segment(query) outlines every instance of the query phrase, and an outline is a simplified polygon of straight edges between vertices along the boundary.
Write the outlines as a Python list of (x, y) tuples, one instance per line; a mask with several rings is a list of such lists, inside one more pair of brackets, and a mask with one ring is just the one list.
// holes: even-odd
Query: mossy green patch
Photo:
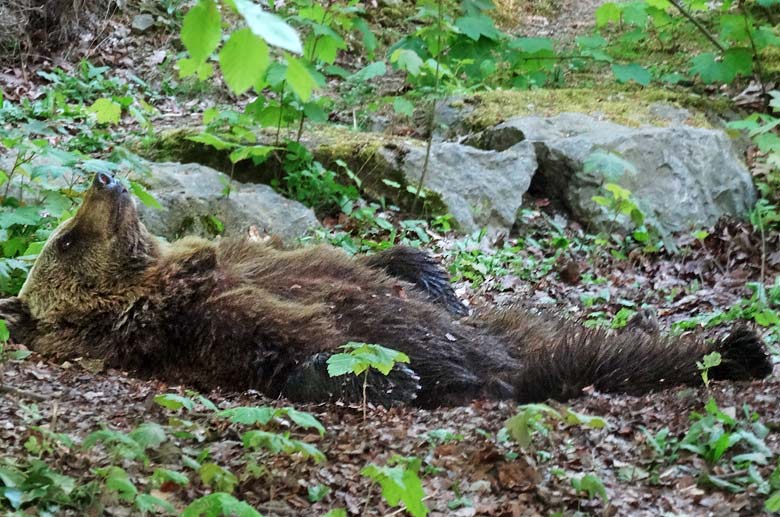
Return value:
[(476, 95), (472, 104), (476, 107), (466, 118), (467, 126), (474, 130), (481, 130), (495, 125), (511, 117), (528, 115), (551, 116), (565, 112), (579, 112), (601, 117), (631, 127), (646, 125), (664, 126), (670, 124), (669, 120), (658, 115), (650, 107), (657, 103), (662, 103), (688, 109), (691, 115), (684, 123), (697, 127), (712, 127), (707, 117), (708, 112), (726, 111), (726, 106), (720, 106), (717, 100), (694, 95), (685, 95), (661, 89), (641, 89), (623, 91), (588, 89), (541, 89), (524, 91), (508, 90), (497, 90)]

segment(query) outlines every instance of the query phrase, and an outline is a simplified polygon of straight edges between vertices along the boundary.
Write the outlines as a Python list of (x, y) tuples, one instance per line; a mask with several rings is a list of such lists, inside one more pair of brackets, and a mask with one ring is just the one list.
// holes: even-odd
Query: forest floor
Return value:
[[(780, 456), (780, 381), (777, 376), (750, 383), (713, 383), (707, 388), (678, 388), (637, 397), (586, 392), (580, 399), (525, 410), (531, 443), (523, 447), (506, 436), (505, 425), (519, 410), (509, 402), (476, 401), (466, 407), (431, 409), (369, 407), (366, 420), (361, 407), (335, 403), (295, 407), (316, 415), (326, 432), (301, 431), (285, 418), (277, 419), (276, 429), (317, 447), (327, 458), (319, 464), (298, 454), (248, 453), (241, 445), (239, 427), (220, 419), (201, 404), (192, 409), (166, 409), (153, 399), (162, 393), (193, 397), (185, 387), (135, 379), (88, 361), (55, 365), (34, 354), (25, 359), (0, 362), (0, 443), (5, 461), (34, 457), (46, 459), (40, 473), (48, 490), (60, 483), (83, 500), (91, 499), (89, 515), (135, 515), (116, 492), (89, 493), (88, 482), (105, 477), (99, 469), (117, 465), (124, 468), (139, 488), (180, 509), (207, 492), (235, 487), (234, 494), (268, 516), (321, 515), (333, 508), (345, 508), (350, 515), (398, 515), (382, 498), (378, 487), (359, 472), (369, 463), (383, 465), (394, 455), (420, 458), (426, 505), (435, 516), (590, 514), (617, 515), (761, 515), (769, 493), (780, 488), (780, 477), (770, 459)], [(618, 259), (591, 246), (578, 246), (567, 263), (549, 262), (551, 248), (544, 242), (561, 223), (560, 214), (546, 214), (543, 199), (528, 208), (529, 223), (504, 243), (487, 243), (451, 235), (438, 236), (429, 248), (455, 270), (479, 269), (480, 283), (459, 278), (456, 291), (473, 308), (523, 300), (593, 322), (611, 319), (623, 307), (654, 306), (664, 330), (693, 328), (711, 338), (724, 333), (732, 323), (700, 328), (736, 306), (748, 312), (755, 296), (745, 285), (761, 281), (770, 286), (780, 274), (779, 236), (764, 241), (745, 224), (725, 221), (709, 230), (706, 239), (679, 236), (680, 254), (640, 254)], [(154, 85), (172, 73), (165, 54), (175, 41), (170, 32), (158, 31), (140, 36), (130, 31), (131, 17), (105, 19), (99, 46), (81, 51), (119, 76), (137, 75)], [(593, 11), (600, 1), (554, 3), (552, 12), (523, 11), (528, 34), (577, 34), (589, 29)], [(100, 428), (127, 433), (148, 422), (161, 425), (166, 434), (149, 449), (127, 453), (120, 437), (89, 448), (68, 441), (65, 435), (79, 442)], [(199, 120), (204, 103), (218, 101), (207, 92), (182, 100), (170, 95), (158, 98), (155, 127)], [(12, 65), (0, 69), (0, 82), (8, 100), (39, 96), (43, 78)], [(256, 393), (202, 393), (220, 409), (239, 406), (288, 406), (284, 400), (269, 400)], [(167, 480), (154, 482), (148, 475), (160, 467), (185, 472), (191, 479), (186, 486)], [(74, 71), (78, 64), (60, 57), (40, 62), (40, 70), (53, 65)], [(562, 221), (571, 243), (584, 242), (582, 229)], [(205, 476), (201, 473), (205, 464), (215, 464), (235, 474)], [(516, 266), (526, 263), (538, 267), (530, 280)], [(84, 515), (63, 501), (60, 515)], [(45, 468), (74, 478), (74, 488)], [(758, 260), (762, 244), (769, 244), (766, 264)], [(511, 245), (522, 240), (526, 244), (516, 251)], [(777, 343), (770, 347), (777, 358)]]

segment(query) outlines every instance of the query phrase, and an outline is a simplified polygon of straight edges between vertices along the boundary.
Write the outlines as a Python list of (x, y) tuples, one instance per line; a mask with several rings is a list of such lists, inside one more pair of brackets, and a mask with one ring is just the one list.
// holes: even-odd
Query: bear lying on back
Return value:
[(376, 403), (393, 404), (411, 402), (424, 406), (467, 403), (474, 398), (514, 399), (524, 402), (577, 397), (587, 385), (604, 392), (643, 393), (672, 385), (700, 383), (696, 362), (713, 349), (722, 353), (722, 364), (710, 371), (711, 378), (743, 380), (767, 376), (773, 368), (761, 342), (754, 333), (740, 328), (712, 348), (698, 340), (676, 340), (638, 331), (614, 334), (516, 308), (458, 319), (461, 308), (444, 275), (423, 252), (397, 247), (377, 256), (355, 260), (335, 248), (323, 246), (286, 250), (254, 241), (187, 238), (166, 245), (150, 235), (138, 218), (133, 201), (124, 186), (106, 174), (97, 174), (77, 214), (55, 231), (37, 260), (18, 297), (0, 300), (0, 318), (7, 320), (13, 339), (44, 355), (62, 359), (88, 355), (143, 377), (153, 377), (202, 389), (258, 389), (271, 396), (282, 395), (301, 402), (333, 399), (360, 400), (362, 383), (343, 377), (329, 379), (326, 369), (327, 357), (348, 341), (375, 343), (402, 351), (412, 359), (409, 367), (396, 367), (387, 378), (378, 374), (370, 378), (369, 397)]

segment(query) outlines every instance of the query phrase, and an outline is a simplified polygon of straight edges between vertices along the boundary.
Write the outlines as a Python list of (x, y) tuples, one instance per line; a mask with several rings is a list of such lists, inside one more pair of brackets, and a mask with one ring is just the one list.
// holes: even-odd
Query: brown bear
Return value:
[(723, 363), (710, 371), (711, 378), (742, 380), (767, 376), (773, 367), (758, 336), (742, 328), (711, 347), (700, 340), (677, 340), (638, 330), (614, 334), (534, 311), (514, 308), (459, 318), (463, 311), (443, 273), (426, 254), (409, 248), (394, 248), (380, 255), (356, 260), (329, 246), (288, 249), (246, 239), (210, 241), (190, 236), (168, 245), (151, 236), (139, 219), (127, 188), (107, 174), (97, 174), (76, 215), (61, 225), (45, 245), (18, 296), (0, 301), (0, 317), (8, 322), (13, 339), (44, 355), (59, 359), (88, 355), (143, 377), (154, 377), (199, 388), (258, 389), (271, 396), (282, 395), (296, 401), (318, 401), (334, 398), (358, 401), (362, 395), (361, 381), (345, 377), (329, 378), (326, 359), (348, 341), (374, 343), (402, 351), (412, 359), (408, 366), (396, 366), (387, 377), (377, 373), (369, 377), (369, 397), (378, 404), (415, 403), (422, 406), (461, 404), (483, 397), (526, 402), (577, 397), (589, 385), (602, 392), (642, 393), (674, 385), (701, 382), (696, 362), (713, 349), (721, 353)]

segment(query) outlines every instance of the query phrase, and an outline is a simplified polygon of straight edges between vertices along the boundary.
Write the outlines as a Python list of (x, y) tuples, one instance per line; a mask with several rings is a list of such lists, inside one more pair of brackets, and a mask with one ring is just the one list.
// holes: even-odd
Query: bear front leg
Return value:
[(296, 402), (320, 402), (336, 399), (352, 403), (362, 402), (364, 382), (366, 382), (366, 397), (369, 402), (386, 407), (409, 404), (415, 400), (420, 389), (419, 376), (408, 367), (402, 364), (396, 364), (387, 376), (373, 369), (369, 369), (367, 380), (364, 373), (358, 376), (349, 374), (336, 377), (330, 377), (327, 370), (328, 353), (317, 353), (295, 367), (289, 374), (282, 390), (282, 395)]
[(32, 317), (26, 304), (19, 297), (9, 297), (11, 298), (0, 299), (0, 320), (3, 320), (9, 331), (11, 340), (16, 343), (28, 345), (34, 336), (36, 326), (35, 321)]

